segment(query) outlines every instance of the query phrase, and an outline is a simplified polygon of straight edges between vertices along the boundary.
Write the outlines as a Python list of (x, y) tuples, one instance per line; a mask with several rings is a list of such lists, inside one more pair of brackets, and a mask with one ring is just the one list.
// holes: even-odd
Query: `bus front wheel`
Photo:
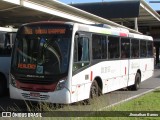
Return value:
[(89, 99), (84, 100), (83, 103), (85, 105), (90, 105), (94, 100), (95, 99), (99, 96), (99, 88), (98, 84), (96, 80), (94, 80), (91, 85), (90, 92), (90, 94)]
[(97, 81), (94, 80), (91, 86), (90, 93), (90, 98), (93, 99), (99, 96), (97, 95), (99, 94)]

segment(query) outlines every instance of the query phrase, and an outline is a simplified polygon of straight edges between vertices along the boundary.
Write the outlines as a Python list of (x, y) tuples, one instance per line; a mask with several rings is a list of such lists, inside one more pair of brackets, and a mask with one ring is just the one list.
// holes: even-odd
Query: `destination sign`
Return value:
[(42, 28), (34, 29), (28, 28), (24, 28), (23, 34), (24, 33), (25, 34), (29, 34), (27, 35), (32, 34), (65, 34), (66, 33), (66, 29), (61, 28), (53, 29), (55, 28), (51, 29), (50, 28), (46, 29), (40, 29)]

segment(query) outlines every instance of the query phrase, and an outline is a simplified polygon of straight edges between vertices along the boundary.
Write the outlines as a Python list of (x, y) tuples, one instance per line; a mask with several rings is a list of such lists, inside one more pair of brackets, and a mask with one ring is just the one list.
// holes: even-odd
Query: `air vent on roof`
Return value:
[(109, 29), (123, 32), (129, 33), (129, 30), (125, 29), (126, 28), (115, 27), (105, 24), (93, 24), (91, 25), (96, 26), (105, 28), (109, 28)]
[(113, 27), (110, 29), (123, 32), (129, 33), (129, 30), (128, 30), (124, 28), (117, 27)]
[(96, 26), (106, 28), (111, 28), (111, 26), (106, 24), (93, 24), (91, 25)]

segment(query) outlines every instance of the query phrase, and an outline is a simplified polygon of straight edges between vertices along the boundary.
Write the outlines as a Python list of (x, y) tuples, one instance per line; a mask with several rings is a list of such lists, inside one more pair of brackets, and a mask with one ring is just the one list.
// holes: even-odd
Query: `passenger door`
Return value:
[(73, 69), (72, 86), (72, 91), (74, 91), (74, 98), (72, 101), (79, 101), (84, 99), (88, 97), (89, 93), (84, 91), (91, 91), (88, 89), (90, 89), (89, 85), (90, 81), (90, 70), (89, 66), (90, 62), (90, 34), (88, 33), (83, 32), (79, 32), (75, 35), (74, 48), (74, 56)]

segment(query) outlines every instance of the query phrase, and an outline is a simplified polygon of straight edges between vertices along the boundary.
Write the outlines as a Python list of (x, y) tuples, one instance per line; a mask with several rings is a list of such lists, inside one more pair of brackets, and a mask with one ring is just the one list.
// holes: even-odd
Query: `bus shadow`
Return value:
[(154, 77), (156, 78), (160, 78), (160, 74), (159, 76)]

